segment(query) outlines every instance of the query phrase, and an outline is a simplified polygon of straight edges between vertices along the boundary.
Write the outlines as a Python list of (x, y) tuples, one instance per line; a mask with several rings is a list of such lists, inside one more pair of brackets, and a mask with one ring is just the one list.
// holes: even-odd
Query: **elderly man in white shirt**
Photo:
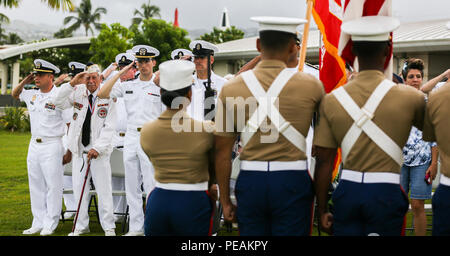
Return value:
[[(53, 100), (55, 105), (63, 109), (73, 108), (73, 119), (68, 131), (68, 149), (73, 153), (73, 166), (72, 171), (74, 195), (79, 200), (81, 196), (82, 188), (88, 165), (90, 165), (90, 171), (87, 179), (92, 178), (98, 197), (100, 221), (106, 236), (115, 236), (115, 226), (113, 214), (113, 204), (112, 199), (111, 176), (110, 155), (112, 151), (112, 138), (115, 132), (116, 112), (115, 105), (112, 100), (106, 99), (99, 99), (97, 95), (100, 83), (100, 68), (95, 64), (88, 67), (86, 72), (79, 73), (68, 83), (62, 85), (59, 92)], [(89, 232), (89, 217), (88, 212), (89, 198), (89, 189), (85, 189), (81, 201), (77, 221), (74, 232), (68, 235), (77, 236)]]

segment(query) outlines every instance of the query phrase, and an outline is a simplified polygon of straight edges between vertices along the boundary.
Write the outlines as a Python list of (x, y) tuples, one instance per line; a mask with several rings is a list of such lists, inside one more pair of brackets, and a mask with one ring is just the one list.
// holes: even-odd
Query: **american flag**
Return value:
[[(392, 16), (392, 0), (345, 0), (342, 18), (342, 22), (364, 16)], [(352, 41), (349, 35), (341, 31), (339, 42), (339, 54), (343, 59), (357, 70), (357, 61), (355, 61), (355, 57), (351, 51), (352, 45)], [(393, 63), (392, 56), (393, 48), (391, 44), (390, 53), (391, 51), (390, 58), (387, 58), (385, 65), (385, 74), (388, 79), (392, 79)], [(391, 41), (392, 43), (392, 32), (391, 34)]]

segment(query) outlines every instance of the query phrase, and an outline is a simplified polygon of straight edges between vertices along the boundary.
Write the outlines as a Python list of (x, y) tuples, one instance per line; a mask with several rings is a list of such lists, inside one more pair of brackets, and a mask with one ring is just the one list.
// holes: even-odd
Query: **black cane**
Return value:
[(77, 207), (76, 215), (74, 221), (74, 223), (72, 229), (72, 233), (74, 232), (76, 225), (78, 217), (81, 204), (85, 188), (85, 187), (88, 177), (90, 169), (90, 159), (88, 159), (88, 163), (86, 172), (82, 189), (80, 197), (78, 204), (78, 209)]

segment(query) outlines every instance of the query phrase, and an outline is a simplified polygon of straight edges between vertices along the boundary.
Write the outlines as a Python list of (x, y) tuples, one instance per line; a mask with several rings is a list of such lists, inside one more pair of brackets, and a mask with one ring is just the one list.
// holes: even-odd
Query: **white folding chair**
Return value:
[[(111, 173), (112, 177), (123, 178), (124, 180), (125, 176), (125, 170), (123, 160), (123, 151), (116, 148), (115, 147), (113, 151), (111, 154), (110, 159), (111, 169)], [(127, 204), (127, 206), (125, 212), (114, 212), (114, 214), (124, 216), (122, 223), (122, 230), (125, 234), (126, 226), (127, 226), (128, 212), (129, 209)], [(121, 196), (126, 197), (126, 194), (125, 189), (121, 190), (113, 189), (112, 191), (112, 195), (115, 196)]]

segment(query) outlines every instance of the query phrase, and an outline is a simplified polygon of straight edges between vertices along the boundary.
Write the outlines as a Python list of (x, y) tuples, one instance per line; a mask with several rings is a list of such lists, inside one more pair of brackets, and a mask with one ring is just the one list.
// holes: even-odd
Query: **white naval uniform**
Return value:
[(86, 85), (82, 84), (72, 87), (69, 83), (65, 83), (61, 87), (59, 92), (53, 100), (56, 106), (65, 109), (73, 107), (73, 116), (68, 135), (68, 149), (72, 152), (73, 160), (72, 170), (74, 197), (79, 200), (87, 168), (87, 152), (91, 149), (95, 149), (100, 155), (95, 159), (91, 159), (90, 170), (78, 216), (76, 230), (88, 230), (89, 222), (88, 208), (89, 202), (89, 181), (91, 176), (98, 196), (100, 220), (103, 230), (115, 229), (113, 213), (113, 207), (111, 181), (111, 176), (110, 155), (112, 151), (112, 138), (115, 131), (116, 117), (115, 105), (111, 99), (100, 99), (96, 97), (98, 90), (93, 93), (91, 122), (90, 145), (84, 146), (81, 141), (83, 124), (89, 107), (89, 102), (88, 97), (90, 93), (86, 88)]
[[(204, 94), (206, 90), (204, 82), (207, 82), (207, 79), (204, 80), (198, 79), (196, 75), (194, 75), (194, 84), (192, 87), (192, 93), (191, 104), (187, 108), (187, 113), (194, 119), (200, 121), (204, 121)], [(216, 91), (215, 96), (215, 102), (217, 106), (217, 98), (224, 84), (227, 80), (217, 75), (213, 72), (211, 72), (211, 88)]]
[(126, 200), (129, 207), (130, 220), (129, 227), (130, 232), (144, 232), (144, 218), (142, 194), (141, 184), (143, 184), (144, 192), (148, 196), (155, 186), (154, 173), (154, 169), (146, 154), (143, 151), (140, 145), (140, 130), (145, 123), (151, 121), (156, 120), (165, 109), (161, 101), (160, 92), (160, 88), (154, 84), (153, 80), (155, 76), (154, 74), (150, 81), (141, 81), (140, 77), (134, 80), (126, 82), (119, 82), (114, 85), (110, 94), (110, 98), (118, 98), (123, 97), (127, 114), (127, 129), (124, 141), (124, 155)]
[(63, 178), (63, 171), (62, 158), (64, 153), (64, 149), (62, 143), (62, 137), (64, 134), (64, 122), (61, 109), (54, 106), (48, 100), (60, 90), (54, 86), (49, 93), (43, 93), (39, 90), (22, 90), (19, 99), (26, 103), (30, 117), (31, 129), (31, 138), (28, 151), (27, 160), (28, 177), (30, 193), (31, 209), (33, 217), (32, 228), (51, 230), (52, 231), (57, 227), (62, 206)]

